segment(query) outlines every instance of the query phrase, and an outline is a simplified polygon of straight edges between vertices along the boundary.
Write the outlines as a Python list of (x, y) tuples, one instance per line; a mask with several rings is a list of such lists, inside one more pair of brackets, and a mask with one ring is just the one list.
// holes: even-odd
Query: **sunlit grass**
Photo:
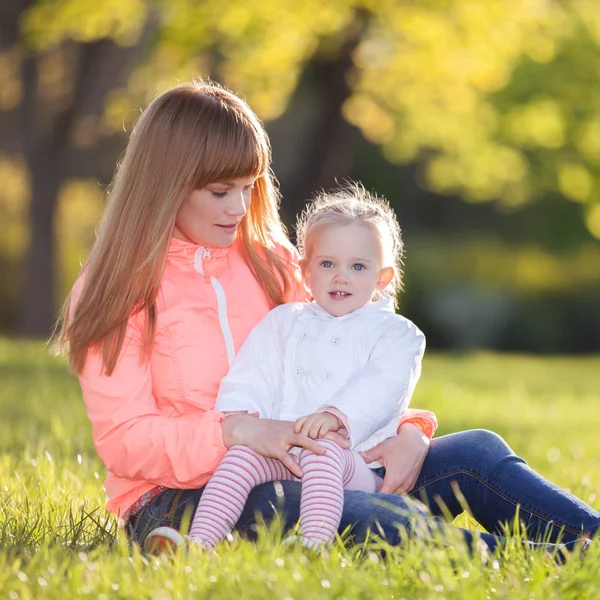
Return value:
[[(143, 557), (116, 532), (116, 521), (104, 511), (103, 467), (95, 454), (78, 384), (67, 372), (63, 361), (48, 356), (40, 345), (0, 341), (0, 599), (89, 597), (101, 600), (116, 598), (148, 598), (159, 600), (182, 598), (420, 598), (593, 599), (600, 597), (597, 570), (600, 565), (600, 550), (594, 546), (583, 563), (573, 561), (560, 568), (546, 556), (524, 552), (515, 542), (501, 555), (486, 562), (470, 557), (461, 546), (449, 547), (412, 541), (405, 548), (381, 550), (376, 541), (364, 547), (334, 546), (328, 556), (317, 556), (297, 548), (281, 547), (276, 530), (264, 532), (257, 545), (236, 539), (233, 545), (224, 544), (214, 556), (195, 551), (170, 560)], [(600, 509), (600, 410), (600, 358), (539, 359), (530, 357), (478, 355), (428, 357), (413, 405), (434, 409), (440, 420), (439, 435), (466, 428), (483, 427), (498, 431), (536, 469)], [(460, 524), (473, 525), (469, 518), (459, 517)]]

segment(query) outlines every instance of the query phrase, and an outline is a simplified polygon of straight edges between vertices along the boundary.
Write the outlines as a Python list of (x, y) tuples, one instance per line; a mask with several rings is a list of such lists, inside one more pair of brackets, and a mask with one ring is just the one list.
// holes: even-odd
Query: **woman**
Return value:
[[(182, 85), (159, 96), (145, 111), (136, 126), (110, 191), (110, 199), (95, 245), (65, 307), (59, 333), (59, 346), (68, 349), (70, 364), (79, 377), (97, 451), (109, 471), (105, 486), (109, 497), (108, 509), (124, 519), (131, 537), (142, 544), (149, 530), (163, 524), (179, 527), (185, 515), (191, 516), (205, 485), (229, 446), (245, 445), (261, 455), (279, 459), (296, 475), (302, 474), (288, 451), (292, 445), (322, 453), (318, 442), (293, 431), (293, 423), (236, 415), (226, 417), (214, 408), (219, 384), (247, 335), (269, 309), (284, 302), (306, 299), (295, 257), (278, 216), (277, 196), (270, 170), (270, 146), (263, 127), (244, 101), (214, 85)], [(530, 470), (496, 435), (483, 431), (465, 432), (433, 440), (429, 453), (427, 435), (435, 429), (430, 418), (408, 416), (396, 435), (367, 452), (366, 462), (379, 461), (385, 466), (382, 493), (405, 492), (428, 502), (436, 515), (444, 503), (453, 515), (462, 511), (451, 485), (457, 481), (475, 517), (492, 533), (499, 534), (503, 523), (513, 519), (517, 508), (530, 536), (547, 533), (554, 542), (561, 530), (567, 543), (599, 529), (600, 514)], [(389, 543), (400, 543), (400, 528), (409, 526), (409, 519), (372, 498), (425, 517), (405, 497), (348, 491), (345, 495), (340, 531), (351, 525), (360, 539), (376, 521)], [(253, 489), (237, 528), (251, 535), (256, 512), (268, 519), (277, 505), (289, 527), (297, 521), (299, 510), (299, 483), (285, 481), (280, 487), (267, 484)], [(504, 541), (502, 537), (487, 534), (482, 537), (491, 549)], [(345, 447), (347, 441), (333, 431), (327, 437)]]

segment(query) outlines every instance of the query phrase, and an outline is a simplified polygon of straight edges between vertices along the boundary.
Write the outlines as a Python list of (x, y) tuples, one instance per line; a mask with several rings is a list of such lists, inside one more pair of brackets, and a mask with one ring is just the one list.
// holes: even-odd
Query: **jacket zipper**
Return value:
[(229, 367), (231, 367), (235, 356), (235, 349), (231, 329), (228, 321), (226, 295), (223, 287), (218, 279), (205, 273), (203, 264), (211, 258), (211, 254), (210, 249), (205, 247), (197, 250), (194, 257), (194, 264), (195, 270), (205, 277), (206, 281), (211, 283), (216, 296), (219, 322), (226, 349)]

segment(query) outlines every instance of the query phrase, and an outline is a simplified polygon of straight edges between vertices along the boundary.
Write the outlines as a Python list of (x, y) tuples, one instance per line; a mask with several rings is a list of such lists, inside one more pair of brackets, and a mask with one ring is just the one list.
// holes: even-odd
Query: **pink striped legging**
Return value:
[[(340, 523), (343, 507), (343, 489), (360, 490), (373, 493), (380, 489), (382, 481), (366, 464), (357, 451), (344, 449), (337, 444), (328, 440), (318, 440), (326, 449), (326, 455), (317, 455), (304, 448), (299, 455), (299, 464), (303, 471), (300, 513), (302, 536), (311, 545), (317, 546), (332, 543)], [(230, 448), (204, 490), (195, 514), (190, 531), (191, 540), (205, 548), (212, 548), (230, 532), (240, 517), (250, 492), (256, 486), (263, 483), (280, 480), (299, 480), (279, 460), (262, 456), (245, 446), (237, 445)]]

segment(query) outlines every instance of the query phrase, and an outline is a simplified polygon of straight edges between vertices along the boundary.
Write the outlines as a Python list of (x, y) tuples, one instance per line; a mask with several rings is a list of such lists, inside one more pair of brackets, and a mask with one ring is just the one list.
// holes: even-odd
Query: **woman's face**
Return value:
[(211, 183), (201, 189), (193, 191), (185, 201), (177, 214), (173, 236), (179, 239), (203, 246), (212, 247), (226, 247), (231, 245), (235, 239), (237, 230), (249, 207), (254, 183), (256, 177), (248, 177), (225, 181), (219, 181)]

